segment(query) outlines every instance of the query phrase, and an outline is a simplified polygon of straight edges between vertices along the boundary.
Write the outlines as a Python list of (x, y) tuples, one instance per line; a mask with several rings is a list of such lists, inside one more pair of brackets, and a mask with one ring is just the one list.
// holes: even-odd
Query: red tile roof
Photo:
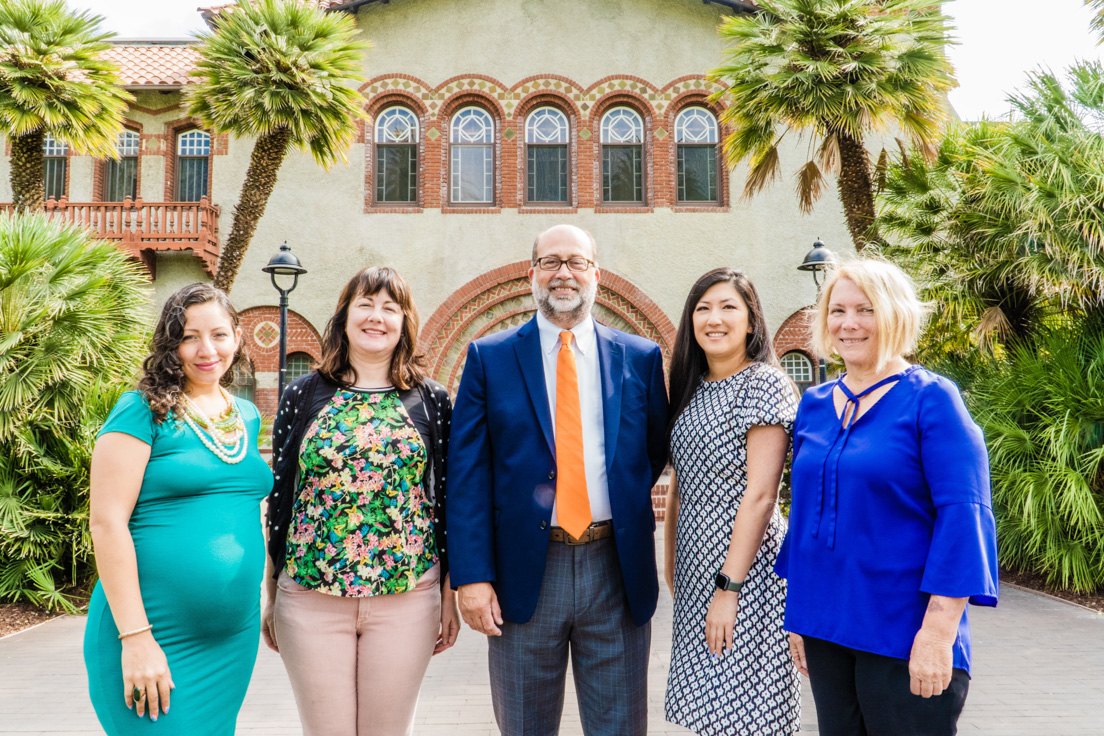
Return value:
[(198, 58), (198, 51), (194, 43), (152, 43), (125, 43), (114, 46), (103, 53), (103, 58), (113, 61), (120, 67), (120, 76), (125, 87), (175, 87), (198, 82), (197, 78), (189, 76)]

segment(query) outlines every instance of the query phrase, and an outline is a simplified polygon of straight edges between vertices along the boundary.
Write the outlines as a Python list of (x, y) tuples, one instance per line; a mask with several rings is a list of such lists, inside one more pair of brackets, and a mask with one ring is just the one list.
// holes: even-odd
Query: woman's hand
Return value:
[(719, 656), (723, 654), (725, 649), (732, 649), (735, 624), (739, 605), (739, 592), (716, 590), (706, 615), (706, 645), (713, 654)]
[(435, 655), (440, 653), (455, 645), (461, 626), (460, 614), (457, 603), (455, 591), (450, 588), (448, 575), (446, 577), (442, 593), (441, 622), (439, 635), (433, 653)]
[(953, 666), (953, 650), (954, 638), (945, 639), (922, 627), (914, 639), (909, 661), (910, 687), (912, 694), (927, 698), (940, 695), (950, 684)]
[(270, 598), (266, 603), (262, 611), (261, 620), (261, 631), (263, 640), (266, 645), (275, 652), (280, 652), (276, 638), (274, 623), (274, 603)]
[(915, 637), (909, 660), (910, 686), (911, 693), (926, 698), (940, 695), (950, 684), (953, 666), (953, 645), (956, 639), (958, 626), (967, 603), (967, 598), (953, 598), (932, 594), (930, 598), (921, 627)]
[[(150, 631), (123, 638), (122, 653), (122, 669), (124, 692), (124, 698), (128, 708), (137, 707), (137, 713), (140, 718), (148, 711), (152, 721), (157, 721), (159, 708), (165, 714), (169, 713), (170, 693), (174, 686), (165, 655)], [(133, 692), (136, 688), (142, 693), (142, 697), (135, 701)]]
[(809, 677), (808, 669), (803, 638), (795, 633), (789, 633), (789, 648), (791, 656), (799, 674)]

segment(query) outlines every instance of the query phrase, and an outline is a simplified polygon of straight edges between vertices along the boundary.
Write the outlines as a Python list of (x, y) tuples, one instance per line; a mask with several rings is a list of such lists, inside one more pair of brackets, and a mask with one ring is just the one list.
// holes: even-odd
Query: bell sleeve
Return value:
[(931, 543), (924, 568), (921, 590), (929, 594), (956, 598), (967, 597), (973, 605), (996, 606), (998, 596), (998, 565), (995, 522), (991, 502), (989, 462), (982, 432), (968, 413), (957, 387), (946, 378), (938, 377), (936, 381), (926, 386), (919, 404), (918, 429), (922, 469), (936, 514)]

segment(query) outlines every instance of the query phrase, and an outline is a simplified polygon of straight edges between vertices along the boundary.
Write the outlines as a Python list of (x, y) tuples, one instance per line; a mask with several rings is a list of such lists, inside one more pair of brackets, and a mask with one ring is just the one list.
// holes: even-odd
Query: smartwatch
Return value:
[(715, 579), (716, 588), (719, 590), (736, 592), (739, 593), (744, 584), (744, 581), (732, 581), (728, 576), (721, 572), (718, 572)]

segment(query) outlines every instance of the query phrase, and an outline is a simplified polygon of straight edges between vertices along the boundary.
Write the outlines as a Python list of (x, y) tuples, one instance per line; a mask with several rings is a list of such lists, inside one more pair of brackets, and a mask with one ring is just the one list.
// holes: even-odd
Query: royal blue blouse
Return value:
[[(792, 503), (788, 533), (776, 564), (776, 572), (789, 581), (784, 627), (791, 632), (890, 657), (909, 659), (914, 637), (922, 623), (930, 595), (970, 598), (970, 604), (996, 606), (998, 593), (995, 520), (992, 512), (988, 458), (981, 430), (971, 418), (954, 383), (919, 366), (909, 366), (894, 385), (847, 430), (836, 414), (832, 396), (835, 381), (808, 388), (800, 403), (793, 432)], [(964, 611), (954, 646), (953, 666), (970, 672), (970, 642), (968, 618)]]

